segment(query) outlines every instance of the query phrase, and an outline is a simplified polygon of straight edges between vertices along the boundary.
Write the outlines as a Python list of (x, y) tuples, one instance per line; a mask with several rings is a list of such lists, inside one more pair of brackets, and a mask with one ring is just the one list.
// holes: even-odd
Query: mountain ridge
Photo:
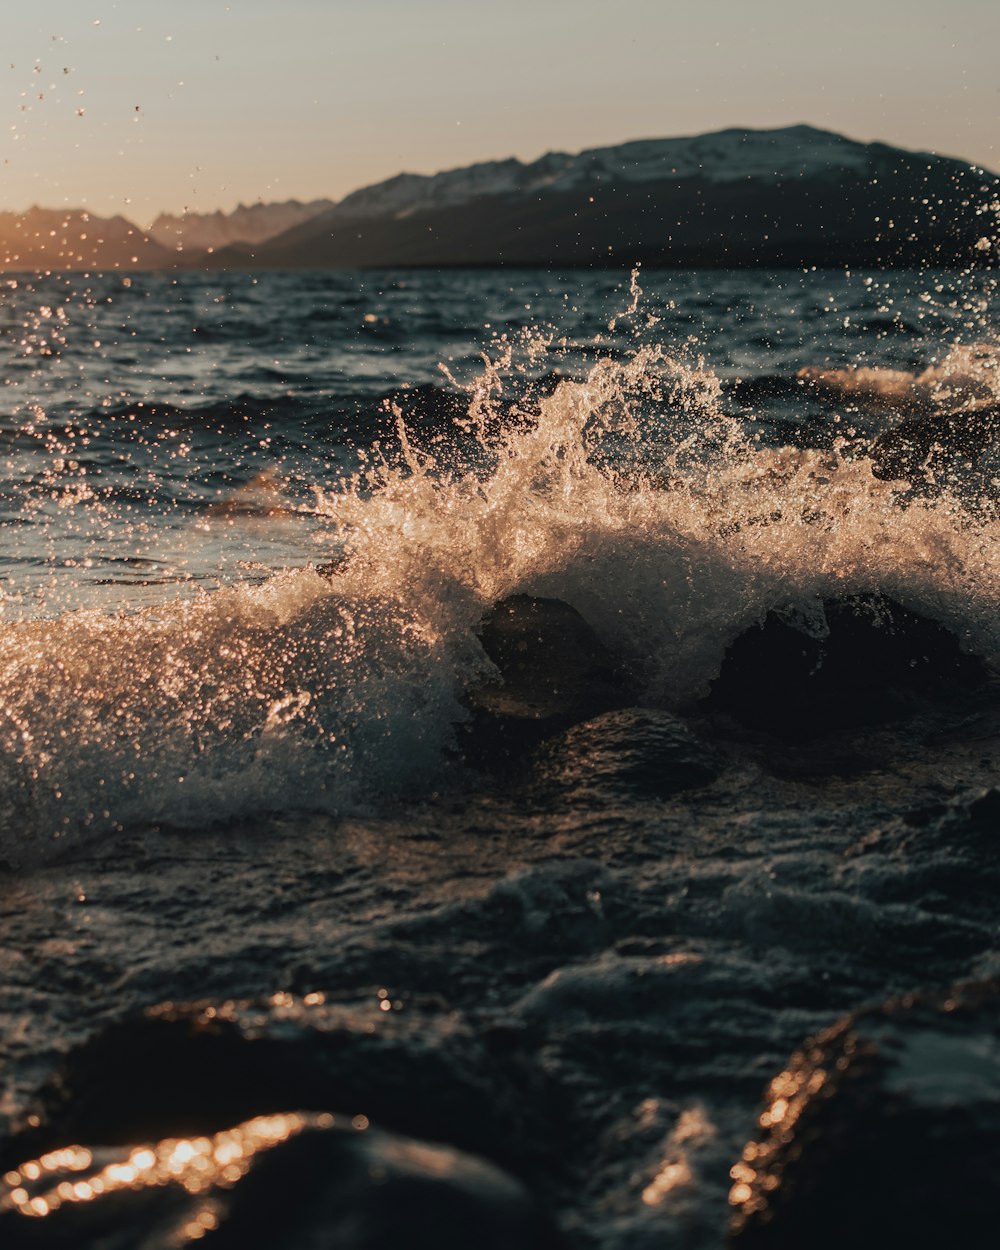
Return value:
[(401, 174), (350, 194), (332, 209), (255, 248), (229, 248), (212, 259), (212, 267), (325, 268), (588, 265), (729, 266), (968, 264), (991, 259), (995, 248), (982, 215), (1000, 197), (1000, 177), (950, 157), (858, 141), (804, 124), (771, 130), (731, 129), (688, 138), (639, 140), (573, 154), (548, 153), (527, 165), (513, 158), (467, 166), (432, 175)]
[(101, 218), (84, 210), (31, 209), (25, 214), (0, 213), (0, 270), (41, 268), (234, 269), (588, 265), (748, 265), (990, 263), (995, 258), (1000, 176), (954, 158), (861, 141), (802, 123), (773, 129), (732, 128), (688, 137), (638, 139), (574, 153), (549, 152), (528, 163), (512, 157), (448, 169), (431, 175), (402, 173), (354, 191), (342, 199), (240, 205), (230, 213), (161, 215), (146, 232), (121, 217)]
[(261, 243), (333, 208), (337, 202), (327, 198), (306, 202), (293, 199), (279, 202), (240, 204), (227, 214), (220, 209), (210, 213), (186, 212), (179, 214), (160, 213), (151, 225), (147, 234), (155, 241), (172, 250), (212, 250), (235, 243)]
[[(440, 205), (509, 191), (568, 190), (584, 184), (600, 185), (615, 177), (631, 182), (651, 181), (666, 174), (677, 177), (704, 176), (710, 181), (731, 181), (752, 174), (773, 179), (781, 177), (781, 164), (801, 166), (801, 155), (808, 137), (812, 164), (828, 171), (860, 167), (859, 153), (869, 145), (803, 124), (769, 130), (733, 128), (694, 136), (629, 140), (620, 144), (584, 149), (577, 153), (549, 152), (529, 163), (513, 157), (456, 168), (429, 175), (403, 173), (351, 193), (336, 205), (337, 215), (391, 212), (394, 193), (409, 192), (411, 212), (414, 197)], [(760, 164), (748, 166), (747, 155)], [(742, 157), (737, 167), (733, 158)]]
[(140, 270), (169, 268), (173, 259), (169, 252), (136, 225), (120, 215), (102, 217), (83, 209), (49, 209), (35, 205), (23, 213), (0, 211), (0, 272), (45, 271), (53, 270), (70, 271), (105, 269)]

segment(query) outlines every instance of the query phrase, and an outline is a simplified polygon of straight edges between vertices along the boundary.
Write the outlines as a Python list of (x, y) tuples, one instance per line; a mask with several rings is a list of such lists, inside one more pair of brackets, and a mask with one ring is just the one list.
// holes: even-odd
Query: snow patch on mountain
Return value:
[(840, 178), (846, 173), (868, 175), (885, 150), (881, 145), (867, 145), (805, 124), (772, 130), (731, 129), (694, 137), (639, 140), (608, 147), (589, 149), (577, 154), (549, 153), (527, 165), (513, 158), (464, 167), (432, 175), (401, 174), (348, 195), (336, 207), (333, 217), (402, 217), (412, 213), (448, 207), (488, 196), (534, 192), (598, 189), (603, 186), (671, 179), (700, 178), (711, 183), (729, 183), (752, 179), (770, 183), (799, 178)]

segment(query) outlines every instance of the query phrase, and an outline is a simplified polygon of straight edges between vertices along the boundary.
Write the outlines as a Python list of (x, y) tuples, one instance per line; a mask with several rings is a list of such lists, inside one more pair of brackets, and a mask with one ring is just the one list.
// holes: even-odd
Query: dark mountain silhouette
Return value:
[(427, 266), (617, 266), (637, 262), (665, 266), (965, 264), (993, 257), (996, 214), (987, 208), (1000, 192), (998, 176), (950, 158), (901, 150), (881, 143), (863, 144), (806, 125), (770, 131), (731, 130), (689, 139), (648, 140), (570, 155), (551, 153), (528, 165), (510, 159), (427, 176), (401, 175), (348, 196), (331, 210), (258, 246), (225, 248), (209, 260), (211, 267), (295, 269)]
[(81, 210), (30, 209), (26, 214), (0, 213), (0, 270), (221, 269), (252, 270), (488, 266), (655, 266), (692, 267), (993, 264), (997, 259), (1000, 176), (952, 158), (859, 142), (807, 125), (773, 130), (730, 130), (688, 138), (642, 140), (573, 154), (550, 153), (529, 164), (510, 158), (427, 175), (402, 174), (354, 192), (340, 201), (239, 206), (234, 212), (160, 217), (147, 232), (119, 216), (104, 219)]

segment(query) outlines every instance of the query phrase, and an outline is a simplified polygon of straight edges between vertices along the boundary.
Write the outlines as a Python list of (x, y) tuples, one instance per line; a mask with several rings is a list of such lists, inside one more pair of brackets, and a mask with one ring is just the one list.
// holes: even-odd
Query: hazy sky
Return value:
[(529, 160), (550, 149), (574, 150), (635, 138), (687, 134), (734, 125), (764, 127), (804, 121), (848, 134), (951, 154), (997, 169), (1000, 161), (1000, 1), (991, 0), (566, 0), (39, 0), (6, 5), (0, 29), (1, 208), (84, 204), (99, 213), (121, 212), (147, 224), (159, 210), (232, 208), (238, 201), (339, 196), (404, 169), (422, 173), (512, 154)]

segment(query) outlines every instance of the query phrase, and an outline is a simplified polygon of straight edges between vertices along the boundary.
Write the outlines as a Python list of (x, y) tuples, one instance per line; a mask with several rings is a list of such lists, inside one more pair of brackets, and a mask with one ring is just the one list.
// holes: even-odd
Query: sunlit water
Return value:
[[(926, 901), (939, 843), (921, 860), (847, 854), (923, 802), (958, 803), (993, 782), (994, 723), (930, 748), (927, 728), (852, 742), (855, 763), (818, 783), (774, 776), (752, 744), (731, 742), (721, 781), (692, 799), (492, 787), (455, 756), (467, 691), (493, 673), (477, 634), (492, 603), (515, 592), (566, 599), (585, 616), (634, 683), (638, 704), (686, 713), (710, 690), (730, 642), (773, 609), (795, 609), (823, 631), (822, 600), (880, 591), (944, 625), (991, 666), (1000, 652), (1000, 536), (995, 515), (1000, 296), (988, 273), (491, 273), (7, 279), (1, 292), (0, 517), (0, 857), (5, 858), (3, 1052), (15, 1075), (1, 1110), (15, 1117), (52, 1054), (109, 1020), (160, 1000), (331, 988), (366, 1005), (383, 981), (466, 1014), (473, 1034), (503, 1014), (546, 1032), (557, 1084), (596, 1064), (590, 1196), (563, 1199), (563, 1225), (603, 1246), (685, 1228), (691, 1245), (718, 1245), (731, 1161), (752, 1126), (756, 1095), (798, 1039), (860, 1000), (990, 969), (997, 960), (992, 926), (956, 889), (933, 908)], [(981, 413), (978, 454), (929, 459), (918, 484), (873, 471), (873, 439), (906, 421)], [(708, 1049), (703, 1060), (654, 1058), (674, 1034), (695, 1031)], [(580, 1030), (594, 1034), (597, 1057), (573, 1053)], [(936, 934), (951, 953), (930, 960)], [(640, 1074), (620, 1070), (633, 1048)]]

